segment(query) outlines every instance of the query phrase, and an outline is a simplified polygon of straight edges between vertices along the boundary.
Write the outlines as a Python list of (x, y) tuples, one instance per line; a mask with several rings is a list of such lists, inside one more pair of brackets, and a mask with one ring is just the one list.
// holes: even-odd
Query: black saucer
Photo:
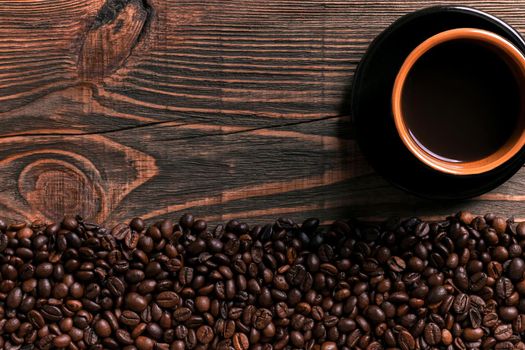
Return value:
[(506, 163), (484, 175), (456, 176), (441, 173), (423, 164), (407, 150), (396, 132), (391, 110), (391, 94), (395, 78), (400, 67), (410, 52), (427, 38), (445, 30), (466, 27), (489, 30), (507, 39), (525, 54), (525, 41), (512, 27), (495, 17), (475, 9), (464, 7), (439, 6), (428, 8), (406, 15), (395, 22), (375, 39), (362, 59), (355, 74), (351, 98), (352, 114), (357, 130), (357, 136), (360, 147), (376, 171), (395, 185), (405, 190), (424, 197), (443, 199), (463, 199), (482, 194), (498, 186), (514, 175), (525, 162), (525, 147)]

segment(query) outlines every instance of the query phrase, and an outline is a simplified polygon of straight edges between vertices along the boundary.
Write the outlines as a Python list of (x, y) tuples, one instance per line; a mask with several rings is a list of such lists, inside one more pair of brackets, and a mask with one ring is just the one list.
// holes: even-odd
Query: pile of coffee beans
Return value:
[(525, 334), (525, 261), (523, 257), (525, 242), (525, 225), (493, 215), (477, 216), (463, 212), (439, 222), (426, 222), (416, 218), (393, 220), (379, 224), (339, 221), (326, 228), (319, 228), (319, 219), (308, 219), (300, 225), (284, 218), (265, 226), (251, 226), (235, 220), (213, 227), (187, 213), (178, 222), (164, 220), (147, 227), (140, 218), (109, 230), (86, 222), (79, 217), (66, 217), (61, 223), (51, 224), (0, 223), (0, 349), (105, 349), (148, 350), (213, 349), (255, 350), (286, 349), (405, 349), (525, 349), (522, 338)]

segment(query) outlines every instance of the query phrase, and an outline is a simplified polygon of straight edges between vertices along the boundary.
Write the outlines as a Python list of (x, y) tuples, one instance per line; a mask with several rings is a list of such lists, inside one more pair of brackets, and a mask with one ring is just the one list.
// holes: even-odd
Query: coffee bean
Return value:
[(144, 221), (136, 219), (108, 230), (84, 222), (81, 218), (69, 217), (44, 229), (24, 224), (10, 232), (0, 228), (0, 294), (5, 310), (0, 306), (0, 349), (8, 342), (25, 350), (29, 345), (48, 350), (64, 343), (66, 348), (162, 350), (193, 348), (244, 349), (294, 348), (317, 349), (357, 348), (370, 350), (388, 348), (413, 349), (441, 348), (474, 349), (519, 349), (525, 322), (525, 294), (523, 248), (525, 244), (525, 229), (494, 215), (475, 217), (464, 213), (441, 222), (429, 223), (418, 219), (394, 220), (383, 225), (338, 221), (326, 229), (319, 229), (319, 220), (309, 219), (301, 226), (282, 218), (273, 225), (251, 227), (234, 219), (226, 225), (209, 228), (206, 222), (187, 214), (176, 224), (170, 220), (163, 220), (146, 227)]
[(463, 337), (466, 341), (473, 342), (478, 340), (482, 338), (484, 334), (483, 329), (481, 328), (465, 328), (463, 331)]
[(22, 301), (22, 298), (23, 294), (21, 289), (17, 287), (17, 288), (12, 289), (7, 296), (6, 303), (7, 307), (15, 309), (19, 306)]
[(472, 308), (468, 312), (471, 325), (474, 328), (479, 328), (482, 324), (482, 317), (480, 312), (476, 307)]
[(499, 320), (498, 315), (494, 312), (490, 312), (484, 316), (482, 322), (483, 326), (492, 328), (493, 327), (497, 324)]
[(184, 285), (189, 284), (192, 282), (193, 278), (193, 268), (189, 267), (183, 267), (179, 272), (179, 277), (180, 283)]
[(71, 342), (71, 340), (70, 336), (66, 334), (63, 334), (58, 336), (53, 339), (53, 345), (58, 348), (65, 348), (69, 346)]
[(197, 333), (197, 337), (201, 343), (206, 344), (210, 343), (213, 339), (214, 337), (214, 333), (211, 327), (206, 325), (205, 325), (198, 327)]
[(268, 326), (272, 320), (272, 314), (270, 310), (263, 308), (261, 308), (256, 311), (253, 317), (253, 326), (257, 329), (261, 330)]
[(441, 341), (441, 336), (442, 336), (440, 327), (437, 324), (433, 323), (429, 323), (425, 326), (424, 331), (424, 338), (426, 342), (430, 345), (436, 345), (440, 343)]
[(165, 308), (173, 308), (179, 304), (180, 298), (177, 293), (170, 291), (166, 291), (159, 293), (156, 298), (156, 301), (159, 306)]
[(407, 303), (409, 300), (409, 295), (405, 292), (395, 292), (391, 294), (389, 298), (389, 301), (396, 303)]
[(235, 350), (248, 350), (249, 348), (249, 341), (247, 336), (243, 333), (235, 333), (233, 337), (233, 345)]
[(111, 233), (114, 238), (118, 240), (123, 240), (130, 231), (131, 231), (128, 225), (123, 224), (119, 224), (112, 229)]
[(197, 296), (196, 299), (195, 305), (198, 311), (202, 312), (206, 312), (210, 309), (211, 303), (211, 301), (209, 297), (205, 296)]
[(28, 314), (28, 319), (35, 328), (39, 329), (44, 327), (45, 325), (45, 320), (41, 313), (36, 310), (30, 310)]
[(177, 321), (182, 322), (186, 321), (190, 318), (192, 314), (191, 309), (190, 309), (186, 307), (180, 307), (176, 309), (174, 313), (174, 317)]
[(470, 300), (469, 296), (463, 293), (459, 294), (454, 297), (453, 309), (457, 314), (463, 314), (467, 312), (470, 307)]
[(232, 320), (227, 320), (224, 325), (223, 336), (224, 338), (228, 339), (233, 337), (235, 332), (236, 326), (235, 322)]
[(52, 349), (55, 336), (50, 334), (47, 334), (40, 338), (40, 339), (37, 344), (38, 349), (45, 350), (47, 350)]
[(366, 313), (367, 318), (371, 320), (376, 323), (380, 323), (385, 321), (386, 317), (384, 311), (380, 308), (378, 306), (372, 305), (367, 308)]
[(115, 277), (109, 277), (107, 281), (107, 287), (108, 289), (114, 296), (119, 297), (123, 295), (125, 291), (125, 285), (121, 278)]
[(293, 285), (297, 285), (301, 284), (304, 280), (306, 276), (306, 270), (304, 266), (300, 265), (295, 265), (287, 271), (286, 276), (287, 281), (293, 286)]
[(129, 310), (124, 310), (120, 316), (119, 321), (120, 319), (120, 322), (127, 326), (132, 327), (137, 326), (140, 322), (140, 316), (134, 312)]
[(525, 271), (525, 262), (522, 258), (517, 257), (513, 259), (512, 259), (510, 264), (508, 268), (508, 274), (510, 279), (515, 280), (521, 280)]
[(326, 341), (328, 342), (323, 342), (321, 346), (321, 350), (338, 350), (337, 345), (336, 343), (331, 341)]
[(125, 278), (128, 283), (132, 283), (133, 284), (138, 283), (144, 280), (145, 278), (145, 274), (143, 271), (136, 269), (131, 269), (126, 272)]
[(137, 247), (139, 240), (140, 237), (138, 233), (134, 231), (128, 230), (124, 238), (124, 243), (127, 248), (131, 250), (135, 249)]
[(48, 262), (45, 262), (38, 265), (35, 270), (35, 276), (39, 278), (45, 278), (50, 277), (53, 272), (53, 266), (52, 264)]
[(498, 340), (500, 341), (504, 341), (508, 339), (512, 336), (513, 332), (512, 330), (512, 326), (511, 326), (507, 324), (503, 324), (498, 326), (494, 329), (494, 337)]
[(135, 341), (135, 344), (138, 350), (152, 350), (154, 349), (155, 343), (152, 339), (144, 336), (138, 336)]
[(499, 350), (507, 350), (516, 349), (516, 348), (512, 342), (508, 341), (504, 341), (504, 342), (497, 343), (494, 348), (494, 349)]
[(496, 294), (501, 298), (507, 298), (513, 293), (514, 289), (514, 287), (510, 279), (505, 277), (502, 277), (497, 280), (496, 285)]
[(428, 294), (426, 300), (427, 298), (428, 303), (433, 304), (440, 302), (447, 296), (447, 292), (445, 288), (443, 286), (439, 285), (432, 288)]
[(517, 308), (513, 306), (502, 306), (498, 308), (498, 313), (500, 317), (500, 318), (506, 321), (511, 321), (515, 320), (518, 316), (519, 312)]
[(59, 307), (52, 305), (44, 305), (41, 310), (41, 313), (44, 318), (51, 321), (56, 322), (62, 319), (63, 315), (62, 312)]
[(141, 312), (146, 308), (148, 304), (146, 299), (142, 296), (140, 294), (133, 292), (131, 292), (127, 294), (125, 298), (127, 307), (131, 310), (137, 312)]
[(123, 329), (117, 329), (115, 334), (115, 338), (116, 338), (118, 342), (124, 345), (132, 345), (134, 341), (133, 340), (131, 337), (130, 333), (127, 330)]
[(488, 262), (487, 271), (488, 276), (496, 280), (500, 278), (503, 272), (503, 268), (501, 264), (499, 262), (493, 261)]
[(4, 233), (0, 233), (0, 253), (4, 251), (8, 246), (8, 237)]
[(413, 350), (416, 348), (416, 344), (414, 339), (412, 335), (408, 332), (404, 330), (399, 333), (398, 340), (399, 347), (403, 350)]
[(395, 272), (401, 272), (406, 269), (406, 264), (404, 260), (397, 256), (392, 256), (388, 261), (388, 266), (390, 269), (391, 270)]
[(470, 279), (471, 280), (470, 287), (471, 291), (476, 292), (480, 291), (486, 285), (487, 281), (487, 275), (483, 272), (478, 272), (474, 274), (473, 274)]
[(97, 322), (94, 327), (95, 331), (99, 337), (108, 337), (110, 336), (112, 332), (111, 328), (109, 324), (106, 320), (102, 319), (98, 321)]
[(448, 329), (442, 329), (441, 332), (441, 340), (443, 344), (447, 346), (451, 345), (453, 340), (453, 336), (452, 335)]

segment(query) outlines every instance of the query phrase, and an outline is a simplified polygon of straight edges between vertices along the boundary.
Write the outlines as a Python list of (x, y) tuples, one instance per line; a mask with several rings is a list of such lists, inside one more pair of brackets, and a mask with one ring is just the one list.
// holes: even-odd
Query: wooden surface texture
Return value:
[[(351, 216), (378, 218), (393, 215), (438, 217), (465, 207), (480, 214), (489, 211), (525, 219), (525, 169), (497, 190), (470, 201), (436, 203), (405, 194), (375, 174), (361, 154), (355, 142), (351, 118), (345, 107), (354, 71), (371, 40), (398, 17), (411, 11), (441, 2), (431, 1), (253, 0), (0, 0), (0, 218), (53, 220), (77, 212), (90, 221), (112, 223), (139, 216), (152, 220), (191, 212), (216, 222), (236, 217), (251, 222), (264, 222), (283, 215), (297, 219), (319, 215), (324, 221)], [(462, 2), (502, 18), (523, 33), (525, 29), (525, 1), (481, 0)]]

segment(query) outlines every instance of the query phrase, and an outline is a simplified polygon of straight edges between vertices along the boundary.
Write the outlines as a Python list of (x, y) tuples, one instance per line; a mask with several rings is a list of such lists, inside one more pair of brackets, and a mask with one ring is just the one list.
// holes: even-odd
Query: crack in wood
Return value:
[[(156, 126), (166, 126), (170, 124), (175, 127), (183, 127), (192, 124), (190, 123), (180, 123), (176, 120), (171, 120), (167, 121), (163, 121), (147, 123), (126, 127), (108, 130), (91, 132), (74, 132), (73, 130), (70, 132), (44, 133), (20, 133), (4, 135), (0, 135), (0, 139), (5, 139), (19, 137), (60, 137), (65, 136), (69, 137), (93, 135), (102, 135), (129, 131), (144, 128)], [(283, 127), (312, 123), (344, 117), (340, 115), (333, 115), (314, 119), (297, 121), (293, 122), (276, 124), (260, 127), (244, 127), (238, 130), (220, 133), (215, 133), (203, 135), (199, 135), (165, 139), (162, 141), (177, 141), (211, 137), (222, 136), (226, 136), (251, 132), (261, 130), (266, 130), (277, 129)]]

